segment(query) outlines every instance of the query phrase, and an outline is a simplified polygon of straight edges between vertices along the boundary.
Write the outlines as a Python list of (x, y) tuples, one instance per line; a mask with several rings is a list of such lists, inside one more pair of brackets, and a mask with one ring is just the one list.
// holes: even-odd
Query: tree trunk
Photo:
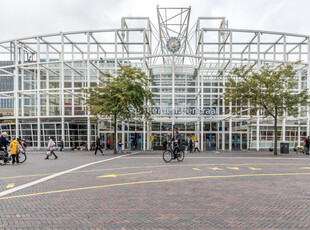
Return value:
[(277, 142), (278, 136), (277, 129), (278, 131), (277, 124), (277, 119), (278, 121), (277, 117), (278, 119), (277, 114), (277, 108), (276, 110), (274, 120), (274, 133), (275, 131), (274, 136), (274, 155), (277, 155)]
[(118, 153), (117, 152), (117, 118), (115, 114), (114, 117), (114, 125), (113, 123), (114, 129), (114, 154)]

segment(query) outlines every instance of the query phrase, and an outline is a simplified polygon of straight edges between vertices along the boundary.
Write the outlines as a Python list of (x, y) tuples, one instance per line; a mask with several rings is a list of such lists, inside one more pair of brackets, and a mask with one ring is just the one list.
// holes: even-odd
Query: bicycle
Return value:
[(11, 161), (11, 157), (9, 157), (9, 155), (7, 151), (5, 150), (1, 150), (0, 153), (0, 165), (5, 165)]
[[(175, 148), (173, 149), (172, 150), (172, 146), (171, 143), (169, 149), (164, 151), (163, 154), (163, 160), (167, 163), (171, 162), (172, 159), (176, 159), (180, 162), (182, 162), (184, 159), (185, 155), (184, 150), (180, 150), (179, 148), (177, 149), (175, 154), (174, 153)], [(175, 156), (173, 155), (177, 155)]]
[[(10, 158), (9, 154), (6, 150), (2, 151), (4, 152), (4, 154), (0, 154), (0, 165), (5, 165), (9, 163), (10, 163), (11, 159), (11, 156)], [(19, 155), (18, 153), (19, 163), (24, 163), (26, 161), (27, 157), (26, 153), (25, 152), (21, 152)]]
[(26, 151), (22, 151), (22, 152), (18, 154), (19, 162), (19, 163), (23, 163), (27, 160), (27, 156), (25, 152)]

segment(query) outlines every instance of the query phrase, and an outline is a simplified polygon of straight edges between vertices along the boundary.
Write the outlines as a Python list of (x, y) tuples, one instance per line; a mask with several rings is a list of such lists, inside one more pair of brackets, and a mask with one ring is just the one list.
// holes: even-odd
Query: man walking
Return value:
[(61, 152), (64, 148), (64, 141), (65, 140), (61, 139), (60, 144), (60, 150)]
[(95, 153), (94, 153), (96, 156), (98, 148), (99, 150), (100, 151), (102, 155), (104, 155), (102, 150), (101, 149), (101, 141), (99, 137), (100, 136), (96, 136), (96, 144)]
[(309, 155), (310, 141), (310, 136), (307, 136), (309, 137), (305, 140), (306, 154), (307, 155)]
[(190, 153), (193, 153), (193, 142), (192, 137), (189, 142)]
[(117, 152), (119, 152), (123, 153), (122, 146), (123, 145), (120, 139), (118, 142), (118, 148)]

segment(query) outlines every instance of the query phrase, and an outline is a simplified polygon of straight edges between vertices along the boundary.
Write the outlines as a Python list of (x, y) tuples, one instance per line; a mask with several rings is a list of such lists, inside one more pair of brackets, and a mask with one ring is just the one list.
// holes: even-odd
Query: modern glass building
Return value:
[[(126, 17), (121, 19), (121, 27), (117, 29), (65, 32), (33, 36), (0, 42), (0, 131), (6, 131), (11, 135), (22, 137), (34, 148), (46, 148), (48, 136), (55, 136), (57, 141), (63, 138), (67, 147), (85, 145), (89, 147), (94, 143), (97, 133), (105, 141), (110, 138), (113, 131), (109, 118), (96, 119), (89, 114), (84, 103), (82, 89), (95, 86), (104, 72), (108, 71), (114, 73), (120, 63), (142, 68), (153, 80), (150, 87), (154, 95), (154, 104), (151, 108), (152, 120), (135, 119), (131, 121), (118, 121), (118, 136), (125, 143), (125, 148), (152, 149), (161, 144), (164, 137), (171, 134), (171, 129), (178, 128), (183, 137), (193, 137), (197, 139), (204, 150), (238, 150), (267, 148), (273, 146), (273, 119), (264, 118), (261, 113), (244, 109), (236, 104), (226, 105), (222, 98), (228, 74), (234, 67), (245, 65), (257, 68), (266, 63), (276, 67), (284, 62), (289, 63), (300, 61), (296, 78), (296, 92), (309, 87), (310, 36), (281, 32), (229, 28), (227, 20), (223, 17), (200, 17), (191, 23), (191, 8), (165, 8), (157, 7), (157, 21), (153, 22), (147, 17)], [(290, 148), (299, 145), (309, 133), (309, 109), (301, 107), (299, 117), (284, 116), (279, 123), (279, 140), (290, 143)]]

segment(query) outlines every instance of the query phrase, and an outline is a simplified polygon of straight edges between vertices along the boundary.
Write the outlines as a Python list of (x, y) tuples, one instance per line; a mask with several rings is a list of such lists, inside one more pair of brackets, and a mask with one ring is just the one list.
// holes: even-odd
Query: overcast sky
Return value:
[(192, 6), (191, 21), (192, 25), (198, 17), (207, 16), (209, 17), (224, 16), (229, 20), (229, 28), (235, 28), (267, 30), (305, 34), (310, 35), (310, 0), (186, 0), (97, 0), (0, 0), (0, 41), (28, 36), (66, 31), (116, 28), (120, 27), (120, 19), (124, 16), (149, 16), (157, 27), (156, 14), (156, 5), (163, 7), (168, 6), (184, 7)]

